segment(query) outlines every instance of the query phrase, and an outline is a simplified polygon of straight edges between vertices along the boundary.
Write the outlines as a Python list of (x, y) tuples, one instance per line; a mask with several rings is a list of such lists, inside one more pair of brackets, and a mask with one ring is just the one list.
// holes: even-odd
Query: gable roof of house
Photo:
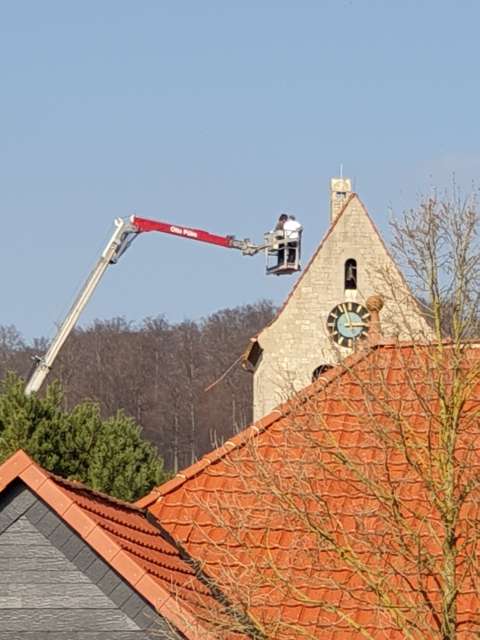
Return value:
[(17, 480), (21, 481), (37, 496), (41, 499), (112, 568), (165, 619), (190, 639), (212, 638), (210, 632), (203, 624), (197, 610), (199, 603), (206, 608), (219, 608), (209, 590), (196, 576), (193, 566), (184, 559), (178, 549), (166, 539), (158, 524), (147, 513), (135, 506), (93, 491), (79, 483), (67, 481), (46, 471), (38, 465), (24, 451), (18, 451), (0, 466), (0, 493)]
[[(427, 637), (435, 621), (424, 602), (438, 604), (439, 588), (434, 575), (442, 556), (436, 536), (441, 536), (439, 514), (417, 468), (426, 461), (407, 459), (405, 440), (417, 453), (429, 437), (438, 438), (436, 382), (439, 377), (438, 353), (443, 360), (445, 389), (450, 384), (451, 346), (380, 344), (368, 351), (355, 354), (285, 404), (139, 501), (205, 568), (229, 597), (243, 605), (262, 630), (277, 638), (316, 637), (333, 640), (367, 637), (394, 640), (407, 637), (403, 632), (409, 626), (412, 638)], [(458, 458), (469, 462), (463, 469), (465, 486), (480, 474), (480, 433), (478, 415), (480, 408), (480, 345), (474, 342), (466, 348), (463, 366), (471, 391), (464, 403), (458, 445)], [(466, 637), (480, 621), (480, 600), (473, 575), (464, 579), (457, 605), (463, 626), (458, 637)], [(480, 510), (478, 495), (464, 500), (461, 537), (467, 546), (461, 552), (473, 558), (478, 549), (478, 535), (467, 542), (469, 518)], [(397, 500), (405, 526), (394, 526), (391, 505)], [(402, 551), (402, 534), (414, 552)], [(329, 518), (331, 539), (325, 535), (324, 520)], [(421, 572), (415, 562), (426, 563)]]

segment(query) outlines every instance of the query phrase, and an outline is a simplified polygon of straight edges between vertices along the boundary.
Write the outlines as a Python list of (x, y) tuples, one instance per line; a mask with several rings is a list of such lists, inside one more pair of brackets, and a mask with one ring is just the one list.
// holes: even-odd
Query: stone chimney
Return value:
[(351, 180), (348, 178), (339, 177), (341, 178), (332, 178), (330, 182), (330, 205), (331, 223), (333, 223), (340, 212), (349, 196), (352, 192)]

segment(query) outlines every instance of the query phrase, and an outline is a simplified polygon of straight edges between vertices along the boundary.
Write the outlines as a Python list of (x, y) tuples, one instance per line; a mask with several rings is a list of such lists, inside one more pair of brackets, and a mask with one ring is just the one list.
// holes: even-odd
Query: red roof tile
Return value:
[[(380, 345), (370, 351), (354, 355), (341, 366), (330, 371), (294, 399), (141, 500), (168, 530), (205, 568), (231, 600), (246, 611), (270, 637), (286, 640), (302, 636), (330, 640), (366, 637), (389, 640), (439, 637), (434, 614), (439, 605), (443, 536), (441, 514), (443, 491), (438, 483), (442, 466), (439, 388), (447, 398), (451, 389), (453, 350), (448, 346)], [(473, 489), (463, 501), (456, 531), (460, 547), (456, 576), (460, 578), (457, 605), (460, 623), (457, 638), (468, 639), (480, 625), (480, 596), (475, 558), (479, 539), (480, 496), (477, 480), (480, 470), (480, 347), (472, 344), (465, 351), (461, 365), (464, 380), (471, 378), (467, 396), (461, 404), (455, 446), (459, 486)]]

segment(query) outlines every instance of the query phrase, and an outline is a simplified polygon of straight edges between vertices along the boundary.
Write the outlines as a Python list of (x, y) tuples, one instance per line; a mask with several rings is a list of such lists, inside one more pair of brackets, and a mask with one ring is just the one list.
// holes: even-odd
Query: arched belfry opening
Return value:
[(357, 290), (357, 263), (355, 259), (349, 259), (345, 261), (344, 272), (344, 286), (345, 290)]

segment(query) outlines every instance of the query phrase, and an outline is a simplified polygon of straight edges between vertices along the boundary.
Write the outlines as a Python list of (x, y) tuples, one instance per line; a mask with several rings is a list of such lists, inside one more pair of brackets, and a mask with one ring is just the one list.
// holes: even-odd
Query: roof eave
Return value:
[[(113, 539), (106, 535), (102, 528), (69, 497), (56, 483), (52, 475), (34, 462), (23, 450), (18, 450), (0, 466), (0, 492), (17, 479), (21, 480), (32, 492), (40, 498), (54, 511), (97, 553), (113, 568), (139, 593), (150, 603), (152, 607), (190, 640), (215, 640), (213, 635), (199, 624), (192, 613), (181, 606), (177, 599), (151, 578), (144, 569), (133, 560)], [(129, 508), (139, 508), (117, 500), (117, 504), (123, 504)]]

